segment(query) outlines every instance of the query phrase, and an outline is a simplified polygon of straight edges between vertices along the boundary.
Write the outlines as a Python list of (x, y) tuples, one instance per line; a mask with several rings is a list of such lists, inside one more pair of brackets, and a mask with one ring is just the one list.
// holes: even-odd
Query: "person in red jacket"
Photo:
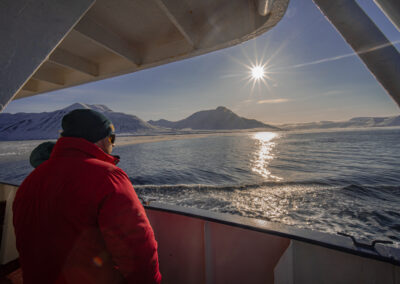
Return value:
[(151, 225), (126, 173), (116, 166), (118, 159), (110, 155), (115, 139), (114, 128), (110, 120), (101, 113), (85, 109), (77, 109), (64, 116), (62, 122), (63, 132), (53, 148), (50, 158), (39, 165), (23, 182), (17, 191), (13, 206), (13, 220), (24, 283), (161, 283), (158, 260), (157, 245)]

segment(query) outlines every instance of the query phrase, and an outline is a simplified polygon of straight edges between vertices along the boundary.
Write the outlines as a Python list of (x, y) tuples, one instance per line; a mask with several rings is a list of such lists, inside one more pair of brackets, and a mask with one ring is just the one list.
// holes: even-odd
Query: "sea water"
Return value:
[[(372, 129), (316, 131), (310, 132), (266, 132), (226, 133), (199, 138), (130, 145), (115, 148), (114, 153), (121, 156), (120, 167), (126, 171), (141, 199), (232, 214), (282, 223), (298, 227), (333, 233), (343, 232), (360, 238), (392, 240), (398, 247), (400, 243), (400, 128), (377, 128)], [(43, 141), (19, 141), (15, 142), (0, 142), (0, 180), (19, 184), (32, 169), (28, 161), (30, 150)]]

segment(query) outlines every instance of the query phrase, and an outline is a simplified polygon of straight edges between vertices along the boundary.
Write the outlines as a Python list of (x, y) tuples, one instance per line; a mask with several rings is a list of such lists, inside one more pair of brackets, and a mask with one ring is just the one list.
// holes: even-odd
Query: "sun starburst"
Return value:
[(261, 82), (268, 90), (272, 84), (273, 80), (270, 75), (274, 73), (269, 70), (271, 66), (269, 66), (268, 61), (267, 61), (262, 64), (260, 63), (253, 64), (252, 62), (250, 65), (245, 65), (246, 69), (248, 70), (248, 74), (246, 78), (247, 80), (247, 84), (251, 84), (251, 91), (253, 92), (255, 86), (260, 84)]
[(268, 41), (265, 45), (260, 53), (255, 43), (254, 44), (254, 51), (252, 54), (242, 48), (242, 56), (229, 56), (232, 60), (242, 66), (242, 70), (228, 74), (223, 77), (230, 78), (238, 78), (239, 82), (244, 82), (243, 87), (250, 87), (249, 97), (253, 95), (256, 87), (257, 87), (259, 96), (267, 93), (272, 94), (273, 92), (272, 88), (279, 85), (274, 75), (281, 72), (276, 70), (276, 64), (273, 64), (273, 61), (280, 61), (279, 54), (289, 42), (288, 40), (272, 50)]
[(258, 65), (251, 68), (251, 75), (254, 80), (259, 80), (263, 78), (264, 78), (265, 74), (264, 66), (263, 66)]

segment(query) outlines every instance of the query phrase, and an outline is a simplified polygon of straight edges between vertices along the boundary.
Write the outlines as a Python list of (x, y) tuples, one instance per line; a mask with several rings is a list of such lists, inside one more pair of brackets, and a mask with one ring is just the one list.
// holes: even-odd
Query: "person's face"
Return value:
[(114, 144), (113, 145), (112, 140), (109, 136), (102, 139), (95, 143), (98, 146), (106, 153), (111, 155), (112, 151)]

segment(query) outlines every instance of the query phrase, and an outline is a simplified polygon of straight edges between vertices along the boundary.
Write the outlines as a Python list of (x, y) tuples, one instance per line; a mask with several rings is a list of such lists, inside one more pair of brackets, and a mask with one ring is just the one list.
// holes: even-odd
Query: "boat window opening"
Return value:
[[(29, 164), (29, 156), (32, 150), (44, 140), (56, 141), (59, 135), (61, 117), (75, 108), (90, 108), (104, 113), (114, 123), (118, 137), (113, 153), (122, 157), (119, 166), (127, 172), (140, 198), (150, 205), (156, 202), (166, 205), (207, 210), (214, 213), (224, 213), (333, 234), (339, 233), (372, 240), (394, 241), (392, 246), (399, 247), (398, 205), (400, 146), (400, 117), (399, 108), (374, 77), (357, 54), (312, 1), (292, 0), (283, 18), (268, 32), (238, 45), (199, 56), (183, 56), (181, 61), (170, 63), (149, 69), (62, 89), (58, 88), (69, 82), (79, 82), (103, 76), (103, 71), (118, 72), (117, 67), (137, 71), (137, 66), (128, 60), (134, 55), (124, 49), (125, 45), (120, 41), (106, 48), (83, 35), (89, 22), (82, 22), (61, 45), (65, 52), (61, 59), (74, 58), (78, 66), (67, 66), (53, 56), (21, 91), (29, 97), (13, 100), (0, 115), (0, 180), (18, 185), (33, 169)], [(143, 51), (144, 64), (154, 55), (156, 65), (164, 54), (156, 53), (163, 47), (168, 55), (182, 39), (185, 43), (181, 48), (182, 53), (191, 50), (203, 38), (205, 47), (215, 39), (215, 35), (224, 25), (217, 25), (226, 15), (215, 17), (196, 33), (189, 33), (193, 27), (185, 14), (180, 24), (172, 14), (162, 14), (162, 20), (173, 20), (170, 27), (158, 31), (176, 37), (169, 50), (164, 41), (167, 37), (159, 39), (161, 46)], [(371, 1), (357, 1), (399, 51), (400, 34)], [(112, 23), (123, 34), (131, 36), (122, 21)], [(91, 42), (79, 51), (73, 50), (74, 42)], [(151, 34), (143, 34), (142, 40), (152, 44)], [(104, 11), (99, 8), (89, 15), (99, 17)], [(51, 92), (29, 96), (48, 87)], [(158, 13), (165, 10), (151, 6)]]

